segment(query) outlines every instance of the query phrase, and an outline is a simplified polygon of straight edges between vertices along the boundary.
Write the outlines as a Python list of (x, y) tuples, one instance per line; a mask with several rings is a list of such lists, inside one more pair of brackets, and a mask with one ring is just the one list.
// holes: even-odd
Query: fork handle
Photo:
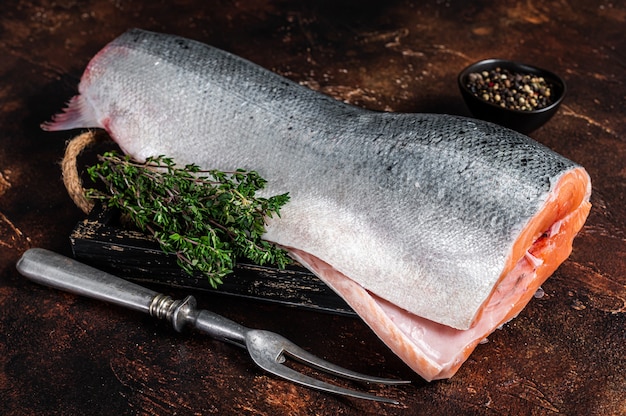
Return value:
[(232, 342), (244, 347), (247, 328), (218, 314), (202, 309), (196, 309), (196, 301), (192, 295), (182, 300), (174, 300), (170, 297), (79, 262), (75, 260), (42, 248), (31, 248), (24, 253), (17, 263), (17, 270), (27, 278), (42, 285), (126, 307), (138, 311), (147, 313), (155, 317), (168, 320), (179, 333), (185, 325), (189, 325), (219, 340)]
[(191, 296), (181, 300), (174, 300), (170, 297), (102, 271), (46, 249), (33, 248), (26, 251), (17, 263), (17, 269), (22, 275), (39, 284), (107, 302), (152, 315), (161, 319), (167, 319), (177, 331), (181, 331), (186, 323), (218, 339), (234, 342), (240, 345), (244, 343), (246, 328), (222, 316), (209, 311), (196, 309), (195, 299)]
[(64, 256), (48, 250), (39, 248), (33, 248), (26, 251), (17, 263), (17, 270), (23, 275), (33, 281), (46, 286), (76, 294), (108, 302), (146, 313), (150, 313), (150, 306), (153, 300), (160, 293), (127, 281)]

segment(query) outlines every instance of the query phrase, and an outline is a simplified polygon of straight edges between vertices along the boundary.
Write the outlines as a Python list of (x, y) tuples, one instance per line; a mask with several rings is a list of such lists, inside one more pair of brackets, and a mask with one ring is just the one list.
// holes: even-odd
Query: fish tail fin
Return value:
[(53, 131), (68, 130), (78, 128), (103, 128), (102, 123), (99, 122), (93, 107), (82, 95), (76, 95), (70, 99), (65, 109), (60, 113), (53, 116), (51, 120), (41, 124), (41, 128), (46, 131)]

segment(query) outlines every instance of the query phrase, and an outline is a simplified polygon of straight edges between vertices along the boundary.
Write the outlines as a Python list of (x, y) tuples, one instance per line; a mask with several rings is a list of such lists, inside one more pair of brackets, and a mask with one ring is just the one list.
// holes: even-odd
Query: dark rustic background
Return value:
[[(626, 207), (625, 37), (626, 7), (623, 1), (471, 1), (449, 0), (365, 2), (359, 1), (126, 1), (122, 0), (48, 1), (2, 0), (0, 12), (0, 415), (160, 414), (325, 415), (358, 414), (385, 415), (445, 414), (450, 415), (626, 415)], [(533, 300), (518, 318), (490, 337), (451, 380), (428, 383), (421, 381), (378, 340), (359, 319), (291, 309), (287, 307), (199, 294), (199, 304), (250, 326), (275, 330), (315, 353), (357, 371), (414, 380), (413, 385), (391, 388), (372, 388), (372, 392), (401, 400), (398, 406), (342, 398), (297, 387), (259, 371), (242, 350), (193, 333), (178, 334), (164, 324), (143, 315), (34, 285), (18, 275), (13, 265), (26, 248), (36, 246), (70, 254), (68, 235), (83, 215), (70, 201), (60, 179), (59, 161), (70, 133), (43, 133), (37, 125), (58, 111), (75, 90), (85, 64), (102, 46), (131, 26), (187, 36), (231, 51), (323, 93), (371, 109), (413, 112), (439, 112), (468, 115), (456, 86), (455, 75), (469, 63), (487, 57), (512, 58), (552, 70), (565, 78), (570, 91), (558, 115), (530, 136), (585, 166), (593, 178), (592, 214), (576, 242), (573, 254), (544, 286), (546, 297)]]

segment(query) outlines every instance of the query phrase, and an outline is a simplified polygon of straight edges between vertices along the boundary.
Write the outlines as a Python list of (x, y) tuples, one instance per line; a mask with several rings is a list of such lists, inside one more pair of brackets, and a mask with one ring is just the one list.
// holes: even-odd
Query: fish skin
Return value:
[(92, 126), (106, 129), (123, 150), (138, 160), (164, 153), (181, 164), (196, 163), (203, 167), (227, 170), (238, 168), (257, 170), (268, 181), (267, 194), (290, 192), (291, 200), (281, 211), (281, 217), (268, 220), (266, 240), (314, 255), (378, 296), (418, 316), (461, 330), (470, 328), (509, 263), (510, 248), (535, 214), (544, 206), (561, 175), (580, 166), (523, 135), (487, 122), (450, 115), (381, 113), (350, 106), (299, 85), (239, 57), (192, 40), (133, 29), (111, 42), (89, 64), (79, 86), (80, 94), (64, 113), (42, 127), (50, 131)]

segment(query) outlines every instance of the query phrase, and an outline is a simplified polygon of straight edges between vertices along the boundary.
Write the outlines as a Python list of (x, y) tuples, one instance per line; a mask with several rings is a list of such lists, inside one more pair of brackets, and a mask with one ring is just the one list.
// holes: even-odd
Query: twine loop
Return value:
[(95, 204), (86, 197), (86, 192), (83, 186), (77, 167), (77, 159), (84, 149), (96, 143), (100, 140), (102, 135), (98, 132), (90, 130), (79, 135), (68, 141), (63, 159), (61, 163), (63, 181), (69, 195), (77, 207), (87, 214), (91, 211)]

